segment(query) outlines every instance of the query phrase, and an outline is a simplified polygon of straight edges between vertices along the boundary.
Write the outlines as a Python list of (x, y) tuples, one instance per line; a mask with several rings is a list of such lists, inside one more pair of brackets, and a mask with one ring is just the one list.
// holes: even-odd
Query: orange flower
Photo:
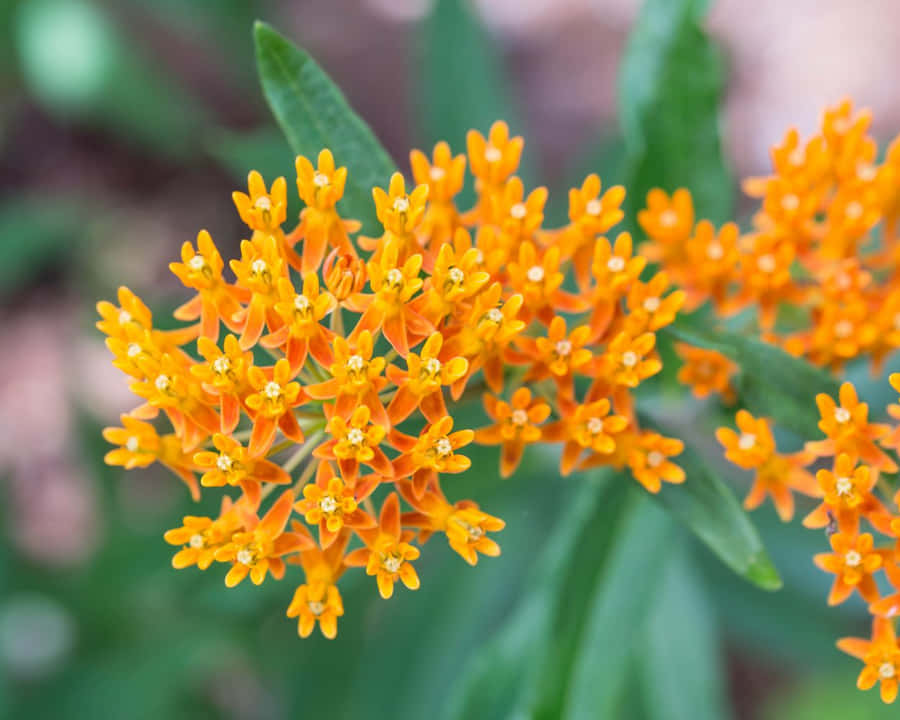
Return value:
[(826, 527), (833, 517), (837, 522), (839, 529), (846, 534), (853, 535), (857, 532), (860, 515), (883, 514), (887, 517), (887, 511), (872, 494), (878, 476), (865, 465), (858, 466), (848, 454), (840, 454), (836, 459), (833, 471), (822, 469), (815, 474), (824, 501), (803, 520), (804, 526), (811, 528)]
[(249, 195), (242, 192), (236, 191), (231, 195), (242, 220), (252, 229), (265, 233), (270, 233), (279, 228), (285, 222), (287, 206), (286, 191), (286, 182), (284, 177), (279, 177), (272, 183), (271, 190), (267, 192), (263, 178), (256, 170), (249, 172), (248, 181)]
[(241, 244), (241, 260), (230, 260), (230, 266), (236, 277), (238, 286), (251, 294), (250, 304), (239, 314), (242, 331), (240, 339), (241, 348), (247, 350), (257, 343), (266, 325), (273, 333), (283, 324), (273, 307), (278, 300), (277, 282), (279, 278), (286, 277), (287, 271), (278, 251), (273, 236), (265, 236), (261, 243), (254, 243), (244, 240)]
[(498, 120), (491, 127), (487, 139), (475, 130), (470, 130), (467, 135), (467, 149), (470, 166), (473, 174), (480, 182), (489, 187), (496, 187), (502, 184), (518, 167), (524, 142), (520, 136), (510, 138), (507, 123)]
[(388, 425), (387, 415), (378, 395), (387, 382), (382, 376), (385, 366), (384, 357), (373, 357), (374, 345), (372, 334), (368, 331), (362, 331), (356, 338), (355, 346), (351, 346), (344, 338), (337, 336), (333, 339), (334, 360), (329, 369), (332, 378), (324, 382), (305, 387), (305, 391), (313, 399), (335, 399), (335, 413), (342, 417), (348, 417), (354, 408), (362, 404), (368, 406), (371, 414), (379, 424)]
[(245, 402), (248, 408), (253, 411), (253, 429), (249, 444), (250, 457), (257, 458), (265, 454), (271, 447), (278, 429), (288, 438), (298, 443), (304, 441), (304, 436), (292, 409), (304, 403), (307, 397), (301, 392), (299, 383), (290, 381), (292, 374), (290, 364), (285, 358), (278, 360), (273, 368), (262, 369), (254, 366), (248, 370), (248, 379), (255, 392), (246, 397)]
[(649, 492), (656, 493), (660, 491), (662, 482), (677, 484), (683, 483), (686, 477), (683, 469), (668, 459), (680, 454), (684, 448), (683, 441), (673, 438), (667, 438), (655, 432), (643, 432), (636, 443), (631, 445), (628, 455), (628, 464), (635, 479)]
[(626, 332), (620, 332), (608, 345), (604, 354), (600, 357), (598, 374), (611, 383), (631, 388), (637, 387), (641, 381), (659, 372), (663, 365), (654, 351), (656, 336), (651, 332), (646, 332), (635, 337)]
[(569, 189), (569, 212), (570, 226), (564, 230), (559, 242), (563, 248), (564, 258), (571, 258), (576, 277), (581, 285), (586, 285), (593, 252), (593, 244), (596, 237), (606, 232), (624, 218), (624, 212), (620, 209), (625, 197), (625, 188), (619, 185), (613, 186), (600, 195), (602, 184), (598, 174), (589, 174), (580, 188)]
[(856, 590), (869, 603), (878, 599), (879, 595), (873, 573), (882, 567), (882, 556), (873, 549), (874, 540), (871, 534), (866, 533), (856, 536), (852, 536), (838, 532), (830, 536), (830, 543), (834, 553), (818, 553), (814, 558), (815, 564), (821, 569), (836, 575), (828, 600), (829, 605), (841, 604)]
[(717, 351), (695, 347), (685, 343), (680, 342), (675, 344), (675, 350), (685, 363), (679, 370), (677, 378), (681, 383), (689, 386), (696, 397), (702, 398), (714, 392), (718, 392), (726, 403), (733, 403), (737, 397), (731, 379), (738, 371), (738, 366), (725, 355)]
[(220, 320), (233, 330), (237, 329), (231, 318), (241, 309), (241, 302), (246, 302), (248, 297), (238, 289), (225, 283), (222, 274), (224, 263), (220, 254), (208, 232), (202, 229), (197, 235), (197, 251), (187, 240), (182, 246), (180, 263), (174, 262), (169, 265), (170, 270), (179, 278), (186, 287), (196, 289), (198, 293), (196, 297), (176, 309), (173, 314), (177, 320), (190, 321), (200, 318), (201, 335), (214, 341), (218, 338)]
[(343, 616), (344, 608), (338, 588), (333, 584), (320, 583), (310, 584), (303, 584), (297, 588), (286, 613), (288, 617), (298, 617), (298, 633), (301, 638), (309, 637), (317, 622), (323, 635), (329, 639), (334, 639), (337, 634), (337, 618)]
[(182, 527), (167, 531), (163, 537), (168, 544), (184, 546), (172, 557), (172, 565), (176, 570), (195, 565), (201, 570), (205, 570), (212, 564), (217, 550), (230, 540), (232, 536), (241, 526), (239, 515), (229, 499), (225, 498), (222, 505), (222, 511), (216, 520), (206, 517), (188, 516), (184, 517)]
[(475, 442), (486, 445), (501, 445), (500, 473), (502, 477), (509, 477), (520, 463), (525, 446), (539, 441), (542, 437), (541, 424), (547, 420), (551, 412), (550, 406), (539, 398), (533, 398), (531, 390), (526, 387), (521, 387), (514, 392), (509, 403), (487, 394), (483, 397), (486, 413), (496, 424), (476, 431), (474, 438)]
[(471, 467), (471, 461), (468, 457), (458, 454), (457, 450), (471, 443), (474, 438), (474, 431), (467, 429), (451, 432), (453, 425), (453, 417), (445, 416), (424, 429), (418, 438), (407, 436), (395, 431), (392, 435), (392, 443), (403, 452), (393, 463), (393, 475), (398, 478), (413, 476), (413, 489), (419, 497), (435, 473), (460, 473)]
[(685, 286), (686, 293), (685, 310), (695, 310), (708, 299), (712, 300), (718, 311), (727, 313), (731, 308), (727, 296), (731, 285), (734, 280), (740, 257), (740, 251), (738, 245), (740, 231), (736, 223), (731, 222), (723, 225), (717, 233), (712, 223), (706, 220), (698, 222), (693, 234), (687, 242), (685, 266), (672, 266), (673, 276)]
[(378, 187), (373, 188), (373, 195), (378, 219), (384, 227), (385, 234), (381, 241), (368, 238), (359, 238), (360, 245), (363, 249), (375, 251), (371, 262), (380, 262), (380, 253), (390, 244), (396, 248), (397, 255), (391, 262), (396, 264), (398, 258), (402, 263), (421, 247), (414, 234), (424, 215), (429, 189), (428, 184), (419, 184), (410, 195), (406, 193), (405, 181), (401, 173), (395, 171), (390, 180), (388, 192)]
[(159, 435), (151, 424), (127, 415), (121, 415), (122, 428), (108, 427), (103, 430), (104, 440), (120, 447), (109, 451), (104, 458), (104, 463), (131, 469), (137, 467), (146, 467), (157, 461), (174, 472), (184, 481), (196, 501), (201, 495), (193, 470), (194, 466), (190, 456), (183, 451), (181, 440), (175, 435)]
[(267, 460), (250, 457), (249, 453), (239, 442), (228, 436), (218, 433), (213, 436), (213, 444), (218, 452), (202, 451), (194, 455), (194, 463), (203, 473), (200, 482), (203, 487), (241, 486), (250, 506), (254, 509), (259, 507), (262, 483), (287, 484), (291, 482), (290, 475), (279, 466)]
[(386, 428), (380, 425), (370, 423), (371, 412), (368, 406), (361, 405), (353, 411), (348, 423), (339, 415), (332, 415), (328, 423), (328, 429), (331, 439), (318, 446), (313, 453), (318, 459), (337, 460), (342, 477), (351, 487), (356, 485), (360, 464), (368, 465), (377, 472), (389, 477), (393, 475), (391, 463), (379, 446), (386, 434)]
[(453, 384), (465, 375), (468, 369), (468, 362), (465, 358), (457, 356), (442, 363), (439, 357), (443, 342), (443, 338), (439, 331), (431, 334), (423, 346), (420, 354), (410, 352), (406, 358), (407, 369), (404, 371), (393, 365), (388, 367), (387, 374), (390, 380), (397, 386), (397, 390), (386, 411), (393, 425), (403, 421), (418, 407), (429, 422), (434, 423), (447, 415), (442, 388)]
[(420, 551), (408, 542), (412, 537), (412, 531), (402, 531), (399, 502), (396, 493), (390, 493), (382, 507), (377, 528), (357, 531), (366, 546), (355, 550), (348, 554), (345, 561), (348, 566), (355, 567), (365, 566), (367, 575), (375, 576), (380, 594), (384, 599), (388, 599), (393, 595), (394, 583), (400, 580), (408, 589), (415, 590), (420, 586), (419, 577), (411, 563), (419, 557)]
[(289, 278), (280, 278), (277, 285), (279, 300), (273, 307), (284, 323), (280, 329), (260, 341), (263, 346), (271, 348), (284, 347), (286, 356), (293, 372), (299, 371), (305, 363), (308, 351), (324, 368), (330, 366), (333, 361), (333, 356), (330, 343), (333, 337), (332, 333), (320, 324), (321, 320), (335, 309), (337, 303), (330, 293), (319, 291), (319, 278), (313, 271), (304, 276), (302, 293), (297, 293)]
[(425, 293), (415, 301), (420, 313), (436, 326), (445, 321), (451, 316), (466, 317), (471, 308), (471, 300), (490, 280), (491, 275), (482, 269), (483, 254), (481, 250), (471, 246), (471, 238), (465, 229), (459, 228), (456, 232), (453, 245), (443, 244), (437, 254), (430, 279), (425, 286)]
[(642, 251), (649, 259), (669, 261), (683, 257), (684, 245), (690, 236), (694, 226), (694, 209), (690, 192), (683, 188), (675, 191), (670, 198), (662, 189), (651, 189), (647, 195), (647, 208), (638, 212), (638, 222), (652, 242)]
[(293, 532), (285, 532), (285, 527), (289, 518), (294, 498), (291, 491), (287, 490), (279, 498), (260, 521), (255, 515), (247, 515), (244, 523), (245, 531), (234, 533), (230, 540), (215, 552), (215, 559), (220, 562), (231, 562), (232, 566), (225, 578), (225, 583), (229, 588), (238, 585), (249, 573), (252, 583), (259, 586), (269, 573), (278, 580), (284, 576), (285, 566), (282, 556), (311, 547), (313, 543), (308, 536)]
[(668, 277), (664, 271), (655, 275), (646, 284), (638, 281), (633, 284), (629, 292), (627, 301), (631, 316), (637, 318), (636, 324), (646, 330), (655, 331), (672, 323), (684, 303), (686, 296), (685, 291), (677, 290), (664, 297), (664, 293), (669, 286)]
[(861, 459), (867, 464), (878, 470), (892, 473), (897, 471), (897, 467), (893, 460), (877, 447), (874, 441), (885, 437), (889, 428), (885, 425), (868, 423), (868, 404), (859, 402), (855, 387), (848, 381), (841, 385), (839, 393), (840, 406), (829, 395), (822, 393), (817, 395), (816, 400), (821, 416), (818, 426), (827, 437), (824, 441), (807, 442), (807, 449), (819, 456), (833, 456), (845, 453), (855, 460)]
[(213, 340), (207, 337), (198, 338), (197, 344), (198, 352), (207, 362), (191, 365), (190, 373), (201, 382), (204, 390), (208, 393), (219, 398), (219, 403), (222, 433), (232, 433), (239, 423), (241, 411), (241, 399), (251, 391), (246, 371), (252, 366), (252, 354), (241, 350), (237, 338), (230, 334), (225, 337), (224, 350), (220, 350)]
[(807, 453), (801, 452), (789, 455), (773, 453), (757, 468), (753, 484), (744, 501), (744, 507), (749, 510), (759, 507), (767, 495), (771, 497), (777, 513), (783, 522), (791, 521), (794, 511), (794, 502), (792, 490), (808, 496), (819, 496), (818, 488), (812, 475), (803, 468), (814, 458)]
[(741, 408), (736, 415), (736, 421), (740, 435), (730, 428), (721, 427), (716, 430), (716, 437), (725, 450), (725, 457), (731, 462), (744, 469), (753, 469), (761, 467), (775, 453), (775, 442), (768, 421), (762, 418), (756, 419), (747, 411)]
[(334, 247), (337, 252), (356, 258), (356, 251), (347, 233), (356, 231), (361, 227), (359, 222), (340, 218), (335, 208), (336, 203), (343, 197), (347, 175), (346, 167), (335, 168), (334, 158), (330, 150), (324, 148), (317, 157), (317, 168), (305, 157), (297, 156), (295, 163), (299, 196), (306, 206), (301, 214), (301, 222), (289, 239), (292, 244), (303, 237), (302, 259), (298, 269), (304, 274), (318, 270), (328, 246)]
[(842, 638), (837, 643), (838, 649), (864, 662), (864, 667), (857, 680), (857, 686), (862, 690), (869, 690), (880, 681), (880, 692), (882, 701), (886, 703), (894, 703), (898, 692), (898, 676), (900, 676), (900, 652), (895, 635), (893, 621), (877, 618), (873, 622), (873, 628), (871, 641), (860, 638)]
[(560, 420), (543, 427), (543, 438), (549, 442), (564, 442), (560, 465), (561, 474), (565, 476), (571, 473), (585, 450), (589, 453), (584, 462), (598, 459), (594, 456), (610, 456), (616, 448), (616, 436), (627, 428), (628, 420), (623, 417), (609, 414), (611, 407), (609, 400), (604, 398), (595, 402), (578, 405)]

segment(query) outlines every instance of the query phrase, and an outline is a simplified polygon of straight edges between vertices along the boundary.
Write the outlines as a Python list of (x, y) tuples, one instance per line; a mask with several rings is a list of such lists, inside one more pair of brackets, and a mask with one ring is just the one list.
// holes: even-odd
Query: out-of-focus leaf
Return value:
[(643, 703), (651, 720), (727, 720), (731, 715), (725, 691), (724, 664), (714, 615), (704, 588), (703, 577), (696, 572), (683, 547), (679, 547), (665, 570), (665, 578), (649, 619), (645, 646), (636, 653), (637, 667), (641, 676)]
[(783, 586), (778, 573), (766, 551), (757, 529), (732, 492), (705, 463), (700, 455), (688, 445), (677, 459), (678, 464), (684, 469), (687, 477), (685, 483), (679, 485), (663, 484), (661, 491), (652, 496), (671, 512), (729, 567), (740, 576), (766, 590), (776, 590)]
[(320, 150), (330, 148), (337, 163), (348, 166), (348, 177), (341, 207), (346, 215), (363, 221), (363, 231), (373, 233), (377, 225), (371, 191), (375, 185), (385, 187), (396, 166), (369, 127), (350, 107), (339, 88), (305, 51), (295, 46), (265, 23), (257, 22), (254, 29), (258, 70), (265, 96), (274, 115), (294, 152), (306, 156), (314, 162)]
[(424, 22), (421, 35), (422, 63), (418, 71), (422, 99), (420, 103), (424, 139), (429, 145), (445, 139), (456, 151), (464, 150), (466, 133), (471, 127), (485, 132), (495, 120), (506, 120), (513, 132), (521, 131), (520, 116), (513, 105), (497, 45), (479, 21), (468, 0), (437, 0), (431, 13)]
[(777, 424), (791, 430), (806, 439), (817, 437), (819, 416), (814, 397), (819, 393), (826, 393), (836, 397), (840, 385), (831, 375), (802, 359), (790, 355), (776, 346), (718, 328), (701, 327), (696, 323), (679, 317), (675, 324), (665, 329), (663, 333), (697, 346), (717, 350), (734, 360), (741, 368), (736, 383), (741, 405), (756, 414), (773, 418)]
[(878, 688), (863, 693), (855, 687), (855, 677), (861, 666), (858, 661), (848, 658), (846, 672), (829, 677), (819, 678), (800, 686), (792, 686), (789, 692), (781, 693), (768, 703), (760, 715), (761, 720), (894, 720), (897, 716), (897, 706), (887, 705), (880, 700)]
[(585, 483), (569, 504), (536, 562), (533, 575), (524, 585), (525, 593), (511, 614), (471, 662), (451, 700), (447, 718), (527, 716), (533, 707), (545, 667), (545, 660), (551, 648), (554, 620), (566, 601), (561, 591), (580, 537), (595, 517), (605, 493), (603, 487), (596, 483)]
[(33, 279), (41, 270), (64, 261), (75, 246), (81, 234), (80, 224), (83, 213), (74, 203), (62, 201), (54, 202), (47, 199), (33, 200), (18, 198), (0, 205), (0, 297), (12, 293)]
[(572, 677), (561, 716), (567, 720), (626, 717), (619, 708), (625, 692), (630, 659), (635, 646), (635, 635), (642, 628), (660, 583), (663, 570), (668, 559), (674, 526), (669, 517), (647, 499), (642, 498), (627, 514), (617, 532), (617, 542), (604, 568), (588, 611), (588, 618), (576, 653)]
[(171, 156), (191, 152), (196, 135), (204, 120), (204, 112), (195, 102), (135, 49), (133, 42), (126, 38), (99, 5), (81, 0), (31, 0), (21, 6), (16, 31), (17, 47), (24, 77), (29, 88), (50, 111), (65, 118), (72, 117), (92, 122), (117, 132), (128, 141), (148, 145), (156, 152)]
[(707, 4), (701, 0), (645, 0), (628, 42), (619, 77), (620, 118), (627, 150), (626, 171), (626, 217), (633, 218), (644, 203), (647, 191), (658, 186), (669, 192), (684, 185), (692, 191), (697, 209), (705, 217), (721, 222), (728, 217), (732, 204), (732, 184), (723, 159), (720, 143), (718, 110), (723, 86), (723, 63), (719, 51), (698, 24)]

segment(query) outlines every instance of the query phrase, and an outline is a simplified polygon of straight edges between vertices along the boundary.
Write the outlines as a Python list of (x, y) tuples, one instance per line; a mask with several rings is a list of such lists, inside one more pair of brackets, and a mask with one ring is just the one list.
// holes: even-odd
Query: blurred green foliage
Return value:
[[(381, 601), (370, 578), (351, 573), (341, 585), (346, 609), (337, 640), (299, 640), (284, 611), (293, 589), (290, 581), (225, 590), (220, 572), (172, 571), (162, 531), (198, 508), (187, 501), (136, 517), (123, 498), (121, 471), (103, 466), (98, 421), (83, 413), (77, 442), (98, 486), (103, 543), (86, 568), (51, 570), (0, 544), (0, 714), (13, 718), (283, 718), (318, 715), (334, 718), (623, 718), (665, 720), (730, 718), (725, 646), (761, 665), (805, 673), (798, 688), (785, 688), (765, 709), (766, 720), (888, 717), (873, 694), (864, 698), (852, 687), (857, 664), (833, 649), (835, 637), (866, 632), (860, 606), (830, 610), (823, 604), (828, 581), (809, 560), (825, 544), (822, 535), (779, 523), (767, 510), (750, 521), (730, 489), (744, 480), (697, 441), (688, 455), (688, 484), (666, 490), (654, 504), (628, 478), (606, 472), (563, 479), (556, 477), (555, 457), (533, 449), (514, 479), (499, 480), (494, 450), (473, 449), (473, 469), (447, 486), (454, 498), (470, 496), (507, 521), (501, 558), (469, 568), (437, 538), (424, 548), (421, 590)], [(227, 48), (228, 69), (253, 105), (261, 107), (264, 93), (256, 89), (250, 21), (267, 9), (261, 2), (126, 2), (120, 7), (81, 0), (4, 1), (0, 3), (4, 87), (14, 103), (35, 103), (59, 126), (104, 133), (144, 158), (162, 157), (177, 170), (213, 163), (242, 184), (250, 167), (293, 180), (293, 152), (312, 154), (327, 143), (360, 183), (344, 200), (358, 217), (371, 212), (368, 187), (385, 183), (394, 164), (313, 60), (261, 25), (256, 46), (263, 90), (288, 141), (270, 119), (247, 131), (232, 128), (148, 52), (123, 16), (144, 12), (165, 30), (214, 39)], [(628, 183), (630, 221), (649, 187), (690, 186), (700, 213), (721, 221), (731, 209), (733, 184), (722, 158), (717, 126), (725, 66), (700, 24), (705, 4), (688, 0), (646, 0), (628, 44), (620, 78), (621, 140), (607, 129), (583, 171), (599, 171), (605, 184)], [(460, 152), (469, 126), (485, 131), (497, 117), (526, 132), (499, 50), (464, 0), (439, 0), (418, 31), (420, 61), (410, 68), (423, 143), (445, 138)], [(0, 205), (0, 292), (7, 297), (34, 284), (48, 268), (65, 269), (96, 209), (78, 196), (49, 197), (39, 189), (14, 187)], [(746, 401), (803, 433), (813, 420), (812, 393), (832, 387), (802, 363), (780, 378), (769, 373), (772, 350), (719, 335), (697, 342), (724, 343), (745, 368), (741, 387)], [(709, 429), (685, 427), (692, 418), (672, 420), (664, 390), (645, 404), (651, 421), (694, 440)], [(176, 482), (151, 470), (132, 481), (141, 485)], [(731, 570), (771, 590), (779, 582), (774, 563), (785, 585), (779, 593), (764, 592)], [(679, 337), (700, 334), (695, 322), (672, 331)], [(708, 425), (723, 419), (710, 409)]]

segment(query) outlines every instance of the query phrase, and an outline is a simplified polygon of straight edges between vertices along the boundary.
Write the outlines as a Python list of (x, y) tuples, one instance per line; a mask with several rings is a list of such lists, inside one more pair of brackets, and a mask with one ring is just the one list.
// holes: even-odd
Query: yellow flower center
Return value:
[(860, 553), (855, 550), (850, 550), (845, 554), (844, 558), (845, 564), (849, 567), (855, 567), (859, 566), (862, 561)]
[(863, 206), (857, 201), (853, 201), (848, 203), (845, 209), (845, 214), (847, 218), (853, 219), (857, 219), (862, 216), (863, 212)]
[(325, 606), (322, 602), (316, 601), (310, 601), (307, 603), (309, 609), (314, 615), (318, 616), (322, 614), (325, 610)]
[(894, 677), (896, 673), (896, 669), (893, 663), (885, 662), (880, 665), (878, 672), (879, 676), (884, 679), (890, 679)]
[(275, 400), (281, 396), (282, 392), (282, 388), (277, 382), (273, 381), (269, 381), (266, 385), (263, 390), (263, 394), (270, 399)]
[(204, 547), (205, 542), (203, 537), (200, 533), (196, 533), (190, 537), (189, 543), (190, 547), (194, 549), (199, 549)]
[(268, 211), (272, 209), (272, 204), (270, 198), (266, 196), (261, 196), (257, 198), (254, 204), (255, 208), (264, 211)]
[(327, 186), (329, 184), (329, 180), (328, 176), (321, 172), (317, 172), (314, 174), (313, 181), (314, 185), (320, 188)]
[(442, 363), (436, 358), (429, 358), (423, 363), (423, 368), (427, 376), (434, 377), (441, 371)]
[(636, 353), (630, 350), (623, 353), (622, 358), (622, 364), (627, 368), (631, 368), (635, 366), (638, 361), (638, 357)]
[(198, 254), (190, 258), (188, 265), (192, 270), (196, 271), (200, 271), (204, 268), (206, 264), (205, 260), (203, 256)]
[(364, 359), (359, 354), (354, 354), (348, 358), (345, 364), (345, 368), (350, 372), (358, 373), (363, 369), (366, 363)]
[(237, 552), (236, 558), (239, 563), (243, 565), (251, 565), (254, 561), (254, 557), (252, 552), (248, 548), (244, 548)]
[(848, 422), (851, 418), (851, 413), (846, 409), (842, 407), (835, 408), (834, 417), (837, 422), (841, 424)]
[(647, 454), (647, 464), (651, 467), (655, 468), (661, 465), (665, 461), (665, 457), (661, 452), (654, 450)]
[(431, 180), (437, 182), (443, 179), (445, 175), (445, 172), (443, 168), (436, 166), (432, 166), (429, 171), (429, 175)]
[(434, 445), (435, 451), (439, 457), (449, 457), (453, 452), (453, 448), (451, 443), (448, 438), (444, 437), (438, 440)]
[(777, 265), (775, 258), (772, 254), (764, 254), (757, 259), (757, 266), (760, 271), (767, 273), (771, 273), (776, 269)]
[(656, 297), (649, 297), (644, 300), (643, 304), (643, 308), (648, 312), (653, 313), (657, 311), (660, 307), (661, 303), (660, 298)]
[(230, 472), (233, 466), (233, 459), (228, 455), (223, 453), (218, 457), (216, 462), (217, 468), (221, 471), (225, 473)]
[(836, 479), (836, 490), (839, 496), (846, 496), (851, 494), (853, 489), (853, 484), (850, 478), (845, 476), (843, 476)]
[(360, 429), (356, 428), (352, 428), (346, 433), (346, 438), (349, 443), (354, 446), (359, 446), (363, 443), (365, 439), (365, 435)]
[(252, 262), (251, 267), (251, 273), (257, 276), (261, 275), (267, 272), (268, 268), (267, 263), (263, 259), (259, 258)]
[(791, 164), (795, 166), (802, 166), (804, 162), (805, 158), (805, 154), (802, 148), (795, 148), (790, 154), (788, 159)]
[(834, 329), (834, 333), (836, 337), (843, 339), (851, 336), (853, 332), (854, 326), (850, 321), (842, 320), (835, 324)]
[(660, 224), (664, 227), (672, 227), (677, 224), (678, 216), (676, 212), (670, 209), (667, 209), (660, 214), (659, 220)]
[(168, 376), (164, 374), (159, 374), (156, 378), (154, 383), (156, 388), (161, 392), (166, 392), (169, 388), (171, 384), (171, 380)]
[(586, 205), (585, 211), (587, 214), (595, 217), (600, 215), (602, 209), (602, 205), (600, 201), (596, 199), (591, 199)]
[(751, 433), (742, 433), (738, 440), (738, 447), (742, 450), (749, 450), (753, 448), (756, 444), (757, 440), (755, 434)]
[(515, 425), (519, 426), (523, 426), (527, 424), (528, 420), (528, 416), (526, 411), (522, 409), (517, 409), (512, 412), (511, 417), (511, 422)]
[(498, 308), (492, 308), (485, 313), (485, 317), (491, 322), (499, 325), (503, 319), (503, 314)]
[(139, 447), (139, 439), (135, 436), (131, 436), (126, 440), (125, 446), (128, 451), (133, 453), (138, 451)]
[(396, 573), (399, 569), (403, 562), (403, 559), (395, 555), (389, 555), (383, 559), (382, 564), (387, 571), (391, 573)]
[(389, 287), (393, 288), (397, 288), (402, 285), (403, 281), (403, 274), (398, 268), (394, 268), (387, 272), (386, 279)]
[(231, 368), (231, 362), (227, 356), (220, 356), (213, 361), (212, 366), (214, 371), (219, 375), (225, 375)]
[(604, 427), (604, 423), (602, 419), (597, 417), (592, 417), (587, 421), (586, 425), (588, 430), (591, 435), (596, 435), (602, 432)]
[(400, 196), (395, 198), (393, 202), (393, 210), (398, 213), (404, 213), (408, 212), (410, 205), (408, 198), (405, 196)]
[(857, 177), (862, 181), (866, 182), (874, 180), (877, 175), (877, 169), (872, 165), (864, 163), (860, 163), (857, 168)]
[(555, 352), (558, 357), (567, 357), (571, 354), (572, 348), (572, 343), (568, 340), (564, 339), (557, 342), (555, 346)]
[(128, 357), (133, 358), (141, 354), (142, 353), (142, 349), (140, 345), (136, 343), (130, 343), (127, 348), (127, 353)]
[(796, 210), (799, 206), (800, 202), (798, 197), (794, 194), (787, 194), (782, 198), (781, 203), (783, 209), (789, 212)]
[(330, 495), (326, 495), (322, 497), (319, 503), (319, 506), (322, 511), (329, 514), (335, 512), (338, 506), (336, 499)]
[(535, 283), (539, 283), (543, 281), (545, 274), (544, 268), (539, 265), (533, 265), (527, 272), (527, 278), (530, 282)]
[(625, 268), (626, 264), (625, 260), (619, 256), (613, 256), (608, 259), (607, 266), (608, 270), (615, 273), (621, 272)]
[(497, 148), (492, 145), (488, 145), (485, 150), (485, 158), (489, 163), (493, 163), (498, 161), (502, 159), (502, 152)]
[(708, 258), (712, 260), (718, 260), (722, 258), (724, 254), (724, 250), (721, 244), (717, 242), (713, 242), (708, 245), (706, 252)]
[(457, 267), (453, 267), (448, 270), (447, 276), (450, 281), (453, 285), (461, 285), (464, 281), (465, 277), (465, 273), (461, 269)]
[(524, 203), (519, 202), (513, 205), (510, 209), (510, 215), (515, 219), (521, 220), (525, 218), (527, 214), (527, 208)]

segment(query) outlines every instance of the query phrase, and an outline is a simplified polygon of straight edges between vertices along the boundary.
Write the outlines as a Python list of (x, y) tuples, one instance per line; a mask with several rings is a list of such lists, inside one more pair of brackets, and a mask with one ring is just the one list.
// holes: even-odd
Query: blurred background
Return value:
[[(252, 168), (293, 180), (293, 158), (265, 106), (256, 76), (251, 24), (261, 17), (316, 56), (405, 170), (408, 148), (429, 146), (447, 133), (456, 151), (464, 148), (453, 114), (483, 131), (500, 114), (526, 139), (525, 181), (551, 187), (550, 219), (565, 218), (565, 189), (597, 170), (607, 184), (616, 181), (621, 148), (616, 120), (617, 71), (639, 0), (481, 0), (473, 4), (419, 0), (0, 0), (0, 596), (0, 717), (287, 719), (318, 711), (334, 718), (417, 718), (452, 707), (454, 691), (484, 658), (492, 630), (532, 592), (546, 532), (573, 501), (584, 478), (552, 481), (554, 458), (534, 454), (529, 470), (504, 483), (496, 477), (494, 451), (475, 451), (477, 470), (462, 476), (453, 489), (507, 520), (502, 557), (469, 568), (446, 548), (432, 542), (419, 563), (424, 587), (383, 603), (368, 578), (349, 575), (342, 584), (346, 610), (336, 641), (300, 640), (284, 611), (294, 588), (290, 581), (226, 591), (218, 572), (172, 571), (162, 533), (192, 509), (182, 484), (158, 468), (128, 473), (102, 465), (105, 446), (98, 432), (135, 404), (94, 328), (94, 303), (128, 284), (161, 316), (180, 302), (181, 290), (166, 264), (203, 227), (232, 255), (243, 232), (230, 198)], [(868, 632), (861, 605), (825, 608), (828, 578), (813, 568), (810, 555), (825, 548), (822, 535), (779, 524), (768, 509), (754, 516), (786, 583), (781, 593), (767, 594), (740, 580), (675, 528), (676, 556), (639, 632), (667, 665), (644, 667), (624, 688), (622, 717), (663, 717), (634, 699), (680, 665), (681, 653), (706, 653), (711, 716), (779, 720), (889, 717), (874, 695), (855, 691), (857, 664), (834, 649), (835, 637)], [(900, 127), (900, 85), (885, 80), (900, 63), (900, 9), (893, 0), (718, 1), (706, 24), (726, 56), (727, 74), (722, 129), (728, 159), (737, 177), (764, 172), (770, 147), (792, 123), (809, 133), (824, 107), (848, 95), (874, 110), (876, 137), (889, 140)], [(455, 88), (474, 72), (485, 75), (479, 102), (454, 108)], [(602, 513), (634, 499), (620, 492), (603, 500)]]

